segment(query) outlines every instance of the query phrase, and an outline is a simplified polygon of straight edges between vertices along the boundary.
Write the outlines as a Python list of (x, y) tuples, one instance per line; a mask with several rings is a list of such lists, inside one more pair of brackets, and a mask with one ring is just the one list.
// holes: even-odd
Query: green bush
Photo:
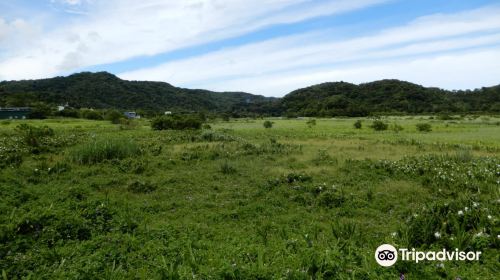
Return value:
[(306, 123), (309, 128), (310, 128), (316, 125), (316, 119), (311, 119), (306, 122)]
[(432, 128), (430, 124), (426, 123), (418, 123), (420, 124), (416, 124), (416, 127), (419, 132), (431, 132), (432, 130)]
[(78, 118), (80, 117), (80, 113), (79, 110), (75, 109), (64, 109), (64, 110), (56, 112), (55, 114), (56, 116), (72, 118)]
[(362, 127), (362, 122), (361, 120), (357, 120), (354, 124), (355, 125), (353, 125), (355, 129), (361, 129)]
[(103, 120), (102, 114), (97, 111), (91, 110), (86, 110), (82, 112), (82, 117), (86, 119), (93, 120)]
[(383, 122), (384, 121), (376, 120), (375, 120), (370, 127), (376, 131), (382, 131), (387, 130), (388, 126), (388, 124)]
[(161, 116), (154, 118), (151, 122), (151, 126), (153, 130), (177, 130), (196, 129), (200, 129), (202, 125), (202, 121), (195, 117), (191, 116)]
[(268, 120), (265, 120), (263, 124), (264, 128), (272, 128), (273, 124), (274, 123)]
[(106, 113), (105, 118), (105, 120), (111, 121), (114, 124), (120, 124), (122, 118), (123, 120), (124, 116), (124, 115), (118, 111), (116, 110), (110, 110)]
[(101, 162), (106, 160), (117, 159), (123, 159), (141, 154), (141, 150), (137, 144), (130, 140), (117, 138), (107, 138), (103, 139), (97, 139), (75, 147), (69, 153), (71, 161), (81, 164), (92, 164)]
[(39, 102), (31, 105), (32, 108), (28, 116), (29, 119), (45, 119), (53, 114), (53, 108), (46, 104), (41, 102)]

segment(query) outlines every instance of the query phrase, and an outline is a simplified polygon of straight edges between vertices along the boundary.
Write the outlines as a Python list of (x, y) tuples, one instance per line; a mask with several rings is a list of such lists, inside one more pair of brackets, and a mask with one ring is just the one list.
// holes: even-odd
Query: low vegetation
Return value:
[(106, 160), (119, 160), (138, 155), (141, 153), (139, 146), (131, 140), (122, 138), (106, 137), (107, 138), (94, 139), (74, 147), (69, 150), (69, 157), (73, 162), (81, 164), (93, 164), (102, 162)]
[(196, 129), (200, 129), (202, 125), (202, 121), (196, 117), (187, 115), (189, 116), (165, 116), (157, 117), (151, 120), (151, 126), (153, 130), (177, 130)]
[[(172, 125), (172, 118), (162, 117), (159, 123), (169, 131), (151, 130), (154, 122), (144, 119), (134, 120), (134, 128), (126, 129), (108, 120), (56, 119), (1, 122), (0, 128), (0, 269), (3, 279), (399, 279), (403, 276), (407, 279), (495, 279), (498, 272), (499, 229), (500, 119), (495, 116), (455, 116), (450, 120), (424, 116), (381, 117), (376, 120), (361, 117), (356, 122), (369, 124), (382, 123), (387, 130), (383, 132), (353, 127), (354, 119), (316, 119), (314, 128), (308, 128), (308, 119), (249, 119), (213, 120), (201, 129), (176, 129), (185, 125)], [(399, 262), (391, 268), (380, 267), (373, 257), (375, 249), (383, 243), (420, 250), (481, 250), (480, 262)], [(421, 123), (432, 124), (432, 130), (424, 133), (414, 129)], [(264, 120), (275, 124), (271, 130), (263, 127)]]

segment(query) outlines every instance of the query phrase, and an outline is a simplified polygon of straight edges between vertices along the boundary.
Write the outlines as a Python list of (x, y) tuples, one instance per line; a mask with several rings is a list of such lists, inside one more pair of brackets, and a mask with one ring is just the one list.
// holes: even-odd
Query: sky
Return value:
[(325, 82), (344, 81), (358, 84), (383, 79), (400, 79), (423, 85), (448, 89), (470, 89), (500, 84), (500, 1), (482, 0), (206, 0), (0, 0), (0, 80), (13, 80), (47, 78), (85, 71), (106, 71), (128, 80), (164, 81), (176, 86), (221, 91), (242, 91), (269, 96), (280, 97), (295, 89)]

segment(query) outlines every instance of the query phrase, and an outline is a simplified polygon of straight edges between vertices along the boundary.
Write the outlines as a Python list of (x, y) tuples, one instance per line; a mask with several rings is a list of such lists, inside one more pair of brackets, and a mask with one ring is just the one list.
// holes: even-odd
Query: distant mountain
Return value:
[(326, 117), (337, 116), (366, 116), (372, 114), (471, 113), (500, 112), (500, 86), (463, 91), (450, 91), (437, 88), (428, 88), (408, 82), (396, 80), (383, 80), (357, 85), (344, 82), (324, 83), (296, 90), (281, 98), (272, 98), (241, 92), (213, 92), (208, 90), (179, 88), (163, 82), (133, 81), (126, 81), (106, 72), (92, 73), (84, 72), (64, 77), (36, 80), (10, 81), (0, 82), (0, 107), (13, 106), (28, 106), (36, 102), (58, 105), (67, 103), (74, 108), (112, 108), (128, 110), (140, 109), (156, 112), (170, 111), (179, 112), (196, 112), (201, 111), (221, 113), (229, 113), (239, 116), (255, 115), (322, 116)]
[(64, 77), (36, 80), (10, 81), (0, 82), (0, 106), (27, 106), (34, 101), (39, 101), (55, 105), (68, 103), (71, 107), (82, 108), (113, 108), (130, 110), (141, 109), (155, 111), (192, 111), (235, 112), (257, 111), (270, 106), (277, 101), (276, 99), (242, 92), (214, 92), (206, 90), (179, 88), (163, 82), (131, 81), (122, 80), (112, 74), (105, 72), (94, 73), (84, 72)]
[(282, 100), (282, 106), (286, 109), (286, 113), (290, 115), (313, 116), (364, 116), (376, 113), (388, 114), (403, 113), (417, 114), (426, 113), (439, 113), (448, 112), (453, 113), (476, 112), (500, 112), (500, 86), (483, 88), (472, 91), (449, 91), (436, 88), (428, 88), (408, 82), (396, 80), (383, 80), (357, 85), (344, 82), (325, 83), (296, 90), (285, 96)]

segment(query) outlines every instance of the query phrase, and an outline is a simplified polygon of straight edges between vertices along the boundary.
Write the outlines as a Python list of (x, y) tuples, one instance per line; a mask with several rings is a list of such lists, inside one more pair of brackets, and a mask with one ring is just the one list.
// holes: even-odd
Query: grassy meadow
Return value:
[[(408, 279), (493, 279), (500, 275), (499, 257), (500, 169), (500, 118), (492, 116), (466, 116), (444, 121), (430, 116), (382, 117), (389, 126), (386, 131), (375, 131), (369, 127), (373, 120), (362, 119), (360, 130), (353, 127), (355, 119), (317, 119), (314, 124), (306, 119), (267, 119), (273, 123), (272, 128), (264, 128), (262, 119), (234, 119), (228, 122), (213, 121), (199, 131), (153, 131), (147, 119), (120, 126), (106, 121), (59, 119), (16, 121), (0, 121), (0, 272), (4, 279), (398, 279), (402, 273)], [(468, 251), (483, 251), (479, 262), (398, 262), (391, 268), (379, 267), (374, 258), (375, 248), (384, 243), (423, 250), (458, 249)], [(416, 129), (418, 123), (429, 123), (432, 130), (424, 133)]]

